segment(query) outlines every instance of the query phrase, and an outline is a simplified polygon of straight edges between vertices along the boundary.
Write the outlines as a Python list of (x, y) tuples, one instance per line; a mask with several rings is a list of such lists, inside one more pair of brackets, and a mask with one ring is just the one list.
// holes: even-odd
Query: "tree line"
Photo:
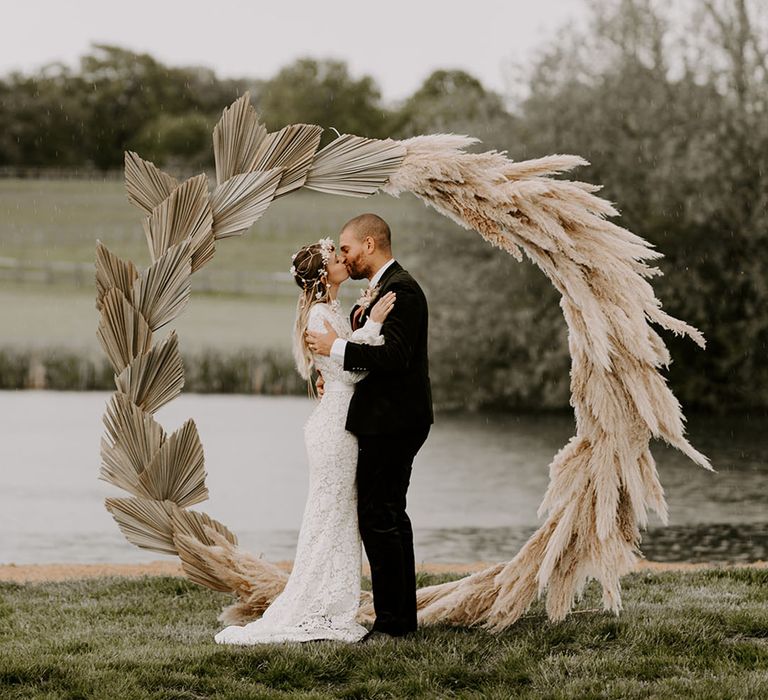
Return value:
[(396, 108), (385, 107), (377, 83), (369, 76), (354, 78), (343, 61), (302, 58), (286, 66), (269, 80), (219, 79), (213, 70), (202, 67), (170, 67), (149, 55), (116, 46), (97, 44), (81, 58), (77, 70), (60, 63), (47, 65), (34, 74), (11, 73), (0, 80), (0, 166), (115, 169), (122, 167), (124, 150), (135, 150), (160, 165), (193, 168), (212, 166), (211, 132), (223, 109), (247, 90), (270, 131), (291, 123), (312, 123), (324, 126), (330, 139), (335, 130), (378, 138), (403, 135), (409, 131), (457, 125), (456, 118), (460, 113), (468, 125), (482, 125), (485, 131), (508, 117), (500, 97), (484, 89), (479, 80), (462, 71), (436, 71), (415, 94)]
[[(660, 0), (590, 0), (590, 18), (581, 29), (569, 26), (519, 71), (515, 100), (487, 90), (478, 78), (460, 70), (437, 70), (416, 91), (399, 105), (385, 105), (372, 77), (353, 78), (343, 62), (303, 58), (285, 67), (268, 80), (220, 79), (210, 69), (168, 67), (148, 55), (113, 46), (95, 45), (76, 70), (53, 64), (33, 75), (11, 74), (0, 80), (0, 165), (121, 167), (123, 151), (131, 148), (161, 165), (197, 168), (211, 165), (210, 133), (223, 108), (247, 89), (269, 129), (303, 121), (371, 137), (405, 137), (421, 133), (451, 131), (480, 137), (485, 148), (505, 149), (515, 160), (564, 151), (584, 156), (592, 164), (574, 176), (604, 186), (602, 194), (621, 209), (621, 224), (646, 238), (664, 253), (654, 287), (666, 310), (700, 328), (709, 340), (704, 353), (689, 342), (667, 337), (674, 359), (667, 376), (679, 398), (689, 407), (723, 410), (768, 408), (768, 28), (768, 9), (758, 0), (679, 0), (671, 5)], [(569, 358), (565, 328), (551, 284), (532, 266), (514, 264), (480, 241), (436, 226), (412, 254), (413, 266), (439, 301), (434, 315), (433, 372), (445, 402), (458, 405), (553, 408), (567, 406)]]

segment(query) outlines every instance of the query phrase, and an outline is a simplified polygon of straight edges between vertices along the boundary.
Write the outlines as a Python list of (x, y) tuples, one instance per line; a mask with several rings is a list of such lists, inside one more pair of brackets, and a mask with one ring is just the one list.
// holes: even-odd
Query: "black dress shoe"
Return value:
[(390, 640), (396, 637), (395, 636), (375, 629), (368, 632), (360, 641), (361, 644), (368, 643), (377, 643)]

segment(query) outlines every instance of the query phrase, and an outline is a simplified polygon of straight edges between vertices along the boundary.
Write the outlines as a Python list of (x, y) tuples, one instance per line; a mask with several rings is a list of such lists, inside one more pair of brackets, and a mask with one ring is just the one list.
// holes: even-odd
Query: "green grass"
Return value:
[[(382, 195), (360, 200), (302, 191), (276, 201), (245, 235), (219, 241), (214, 259), (192, 279), (193, 294), (189, 305), (171, 327), (177, 327), (183, 351), (219, 350), (225, 353), (240, 349), (289, 349), (297, 292), (291, 284), (274, 284), (274, 294), (266, 294), (271, 282), (253, 283), (247, 276), (288, 272), (291, 255), (297, 248), (325, 236), (337, 237), (341, 224), (361, 211), (375, 211), (391, 222), (396, 239), (396, 251), (407, 263), (409, 252), (424, 245), (422, 232), (433, 227), (456, 227), (412, 197), (396, 199)], [(139, 210), (128, 203), (121, 180), (88, 181), (76, 180), (30, 180), (0, 179), (0, 256), (36, 266), (57, 261), (93, 265), (97, 238), (119, 256), (133, 260), (142, 269), (150, 263)], [(78, 275), (57, 272), (51, 283), (26, 277), (18, 280), (13, 272), (0, 279), (0, 346), (22, 348), (67, 348), (94, 355), (102, 354), (94, 338), (98, 318), (94, 305), (93, 267)], [(351, 305), (362, 285), (354, 281), (343, 287), (342, 302)], [(259, 290), (257, 295), (241, 296), (205, 292), (209, 288)]]
[[(93, 263), (96, 240), (100, 240), (115, 253), (145, 267), (149, 261), (142, 221), (143, 213), (127, 201), (122, 180), (30, 180), (8, 179), (0, 181), (0, 256), (30, 261), (60, 261)], [(343, 222), (364, 211), (377, 212), (390, 223), (399, 243), (414, 241), (423, 228), (445, 220), (409, 195), (398, 200), (385, 195), (377, 195), (364, 200), (300, 191), (277, 200), (245, 235), (218, 241), (215, 259), (206, 268), (236, 272), (286, 272), (290, 266), (290, 256), (298, 247), (327, 236), (336, 239)]]
[[(625, 578), (624, 611), (619, 618), (604, 612), (581, 612), (556, 625), (547, 621), (539, 604), (510, 630), (497, 636), (478, 629), (424, 628), (408, 639), (375, 645), (320, 643), (242, 648), (217, 646), (213, 641), (218, 611), (230, 598), (173, 577), (133, 579), (109, 578), (57, 583), (0, 585), (0, 696), (4, 698), (355, 698), (457, 697), (474, 698), (768, 698), (768, 571), (738, 568), (690, 573), (635, 574)], [(591, 586), (579, 607), (587, 609), (598, 606), (596, 586)], [(421, 585), (436, 580), (422, 575)]]
[[(161, 339), (173, 328), (177, 330), (182, 350), (189, 353), (214, 348), (225, 353), (240, 349), (274, 349), (289, 350), (295, 311), (295, 299), (199, 295), (193, 292), (187, 307), (177, 319), (156, 332)], [(35, 349), (61, 348), (79, 351), (90, 357), (101, 357), (103, 353), (97, 339), (98, 314), (95, 308), (95, 293), (89, 290), (32, 288), (23, 289), (0, 283), (0, 326), (3, 330), (0, 346)]]

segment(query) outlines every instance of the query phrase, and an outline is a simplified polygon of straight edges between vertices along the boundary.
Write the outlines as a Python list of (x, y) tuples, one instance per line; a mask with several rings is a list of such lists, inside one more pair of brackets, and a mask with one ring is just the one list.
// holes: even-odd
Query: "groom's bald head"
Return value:
[(391, 254), (391, 231), (389, 226), (382, 218), (375, 214), (371, 213), (364, 213), (348, 221), (342, 228), (342, 233), (349, 230), (357, 240), (361, 242), (368, 237), (372, 238), (375, 244), (376, 249), (385, 254)]
[(364, 213), (350, 220), (342, 228), (339, 241), (339, 247), (342, 259), (352, 279), (370, 278), (381, 266), (392, 257), (391, 246), (391, 233), (388, 224), (380, 217), (371, 213)]

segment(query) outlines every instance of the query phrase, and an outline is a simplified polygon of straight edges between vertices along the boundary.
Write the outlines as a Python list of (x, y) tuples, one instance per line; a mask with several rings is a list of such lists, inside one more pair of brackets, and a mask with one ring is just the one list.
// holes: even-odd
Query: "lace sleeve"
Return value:
[(332, 322), (331, 315), (324, 304), (313, 304), (309, 311), (309, 314), (307, 322), (307, 330), (312, 332), (325, 333), (327, 329), (326, 329), (324, 321)]
[(385, 341), (384, 336), (380, 334), (382, 324), (368, 318), (363, 326), (352, 333), (348, 340), (352, 342), (368, 345), (383, 345)]

